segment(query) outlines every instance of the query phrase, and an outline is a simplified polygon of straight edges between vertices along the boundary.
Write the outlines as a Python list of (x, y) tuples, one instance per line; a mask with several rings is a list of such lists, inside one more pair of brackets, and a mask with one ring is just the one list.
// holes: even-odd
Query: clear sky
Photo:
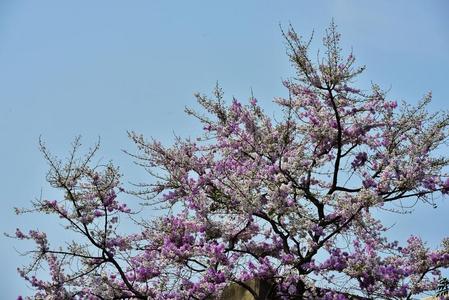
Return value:
[[(173, 132), (185, 137), (199, 133), (199, 125), (183, 113), (184, 106), (194, 104), (193, 93), (198, 91), (208, 93), (219, 80), (228, 98), (248, 99), (251, 89), (267, 111), (273, 110), (272, 97), (287, 95), (280, 81), (293, 75), (286, 56), (279, 26), (291, 23), (298, 32), (307, 36), (314, 30), (318, 42), (333, 17), (338, 25), (346, 50), (352, 48), (359, 63), (367, 65), (367, 71), (360, 78), (360, 85), (365, 88), (372, 81), (390, 90), (391, 98), (414, 103), (429, 90), (433, 91), (434, 99), (431, 110), (449, 109), (449, 1), (390, 1), (267, 1), (261, 0), (229, 1), (110, 1), (14, 1), (0, 0), (0, 181), (2, 206), (0, 220), (1, 232), (13, 232), (16, 227), (31, 228), (53, 227), (59, 220), (29, 216), (14, 216), (13, 206), (23, 207), (36, 197), (51, 198), (57, 196), (44, 181), (47, 168), (37, 147), (40, 134), (54, 153), (64, 156), (75, 136), (81, 134), (86, 145), (94, 143), (99, 135), (102, 140), (101, 157), (105, 160), (112, 159), (120, 165), (126, 179), (137, 181), (147, 180), (121, 149), (135, 150), (126, 134), (126, 130), (134, 130), (169, 143), (173, 140)], [(423, 235), (430, 245), (436, 245), (442, 237), (449, 234), (447, 216), (449, 203), (441, 203), (437, 210), (420, 205), (413, 216), (385, 216), (387, 224), (397, 223), (391, 235), (402, 240), (411, 233)], [(0, 236), (2, 276), (0, 283), (1, 299), (13, 299), (19, 293), (26, 294), (26, 287), (16, 273), (16, 267), (26, 261), (14, 251), (25, 249), (19, 242)]]

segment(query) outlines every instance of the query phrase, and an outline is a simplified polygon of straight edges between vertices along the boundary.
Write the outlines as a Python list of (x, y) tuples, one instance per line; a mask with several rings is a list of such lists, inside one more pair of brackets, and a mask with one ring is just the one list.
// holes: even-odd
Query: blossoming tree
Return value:
[[(370, 213), (375, 209), (395, 203), (433, 202), (438, 197), (449, 192), (449, 181), (445, 172), (449, 159), (438, 156), (437, 150), (447, 142), (449, 119), (445, 113), (429, 114), (425, 109), (432, 95), (427, 95), (416, 107), (387, 100), (384, 92), (375, 84), (370, 91), (362, 91), (351, 85), (363, 69), (355, 66), (354, 55), (343, 56), (336, 27), (332, 23), (323, 38), (325, 53), (315, 62), (307, 52), (311, 41), (305, 41), (291, 28), (283, 33), (291, 62), (297, 72), (295, 78), (284, 82), (289, 98), (277, 98), (273, 101), (282, 109), (283, 118), (275, 119), (264, 113), (254, 97), (244, 104), (235, 99), (226, 105), (221, 89), (217, 87), (213, 97), (196, 96), (205, 113), (186, 109), (203, 124), (203, 134), (195, 139), (178, 139), (170, 148), (134, 133), (129, 133), (139, 150), (131, 156), (153, 177), (149, 184), (141, 184), (131, 194), (144, 198), (160, 211), (154, 218), (131, 211), (121, 199), (125, 191), (121, 185), (119, 171), (115, 166), (94, 164), (95, 147), (84, 157), (78, 158), (78, 139), (68, 161), (61, 161), (50, 154), (42, 142), (41, 149), (50, 167), (47, 179), (51, 186), (64, 192), (64, 197), (57, 200), (39, 200), (33, 203), (33, 211), (56, 215), (79, 237), (60, 247), (51, 246), (45, 232), (32, 230), (27, 233), (18, 229), (15, 235), (18, 239), (35, 240), (36, 248), (28, 253), (33, 257), (30, 265), (19, 269), (19, 273), (34, 289), (36, 299), (217, 299), (227, 285), (236, 284), (248, 290), (257, 299), (348, 299), (354, 295), (375, 299), (408, 299), (423, 292), (436, 290), (441, 270), (449, 266), (449, 242), (443, 241), (441, 249), (430, 250), (419, 236), (410, 236), (405, 245), (386, 239), (384, 225)], [(262, 296), (247, 283), (252, 279), (261, 280), (269, 286), (269, 292)], [(135, 222), (135, 232), (124, 234), (119, 225), (126, 218)]]

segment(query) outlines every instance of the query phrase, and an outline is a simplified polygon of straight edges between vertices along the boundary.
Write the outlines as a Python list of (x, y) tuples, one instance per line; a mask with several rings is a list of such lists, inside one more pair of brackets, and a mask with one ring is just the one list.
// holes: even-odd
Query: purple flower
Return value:
[(354, 161), (351, 164), (351, 166), (355, 169), (364, 165), (368, 158), (367, 153), (365, 152), (359, 152), (355, 157)]

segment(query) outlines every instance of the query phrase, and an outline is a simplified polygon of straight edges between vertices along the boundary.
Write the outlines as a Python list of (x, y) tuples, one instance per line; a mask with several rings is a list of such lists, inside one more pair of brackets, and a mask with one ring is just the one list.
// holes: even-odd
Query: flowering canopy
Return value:
[[(34, 202), (34, 211), (58, 215), (80, 238), (67, 243), (65, 247), (52, 248), (44, 232), (33, 230), (26, 234), (17, 228), (16, 238), (34, 240), (36, 244), (31, 265), (18, 271), (31, 284), (38, 299), (215, 299), (228, 284), (239, 284), (257, 299), (349, 299), (349, 295), (358, 295), (376, 299), (409, 299), (414, 295), (437, 289), (441, 268), (449, 267), (449, 242), (443, 242), (441, 249), (430, 250), (418, 236), (411, 236), (404, 246), (385, 237), (386, 228), (371, 214), (371, 210), (396, 202), (405, 203), (419, 200), (433, 203), (435, 197), (449, 192), (449, 180), (444, 172), (449, 162), (447, 158), (437, 156), (437, 149), (447, 141), (449, 117), (442, 113), (430, 114), (425, 111), (432, 95), (427, 95), (416, 107), (387, 100), (384, 92), (375, 84), (370, 91), (362, 91), (352, 86), (353, 81), (364, 69), (355, 67), (354, 55), (344, 57), (339, 46), (339, 35), (332, 23), (324, 38), (324, 56), (314, 63), (308, 54), (309, 42), (304, 42), (292, 28), (284, 33), (290, 59), (296, 71), (296, 78), (283, 82), (289, 93), (289, 98), (276, 98), (274, 102), (283, 110), (283, 119), (275, 120), (265, 113), (253, 96), (247, 104), (234, 99), (229, 105), (225, 104), (222, 91), (217, 87), (212, 98), (196, 95), (206, 115), (187, 108), (187, 113), (199, 119), (204, 127), (203, 135), (194, 140), (180, 138), (169, 148), (156, 141), (147, 141), (141, 135), (129, 133), (139, 150), (133, 158), (152, 175), (153, 183), (140, 185), (132, 194), (145, 198), (162, 211), (154, 219), (140, 214), (141, 220), (119, 199), (123, 192), (118, 169), (111, 164), (100, 166), (91, 163), (98, 145), (82, 159), (77, 159), (78, 139), (68, 162), (62, 162), (53, 157), (41, 142), (41, 149), (50, 166), (48, 182), (65, 193), (64, 199)], [(269, 295), (260, 295), (246, 283), (252, 279), (264, 280), (271, 283)], [(117, 230), (120, 217), (135, 220), (135, 233), (124, 234)], [(34, 272), (42, 267), (45, 261), (49, 277), (40, 280)]]

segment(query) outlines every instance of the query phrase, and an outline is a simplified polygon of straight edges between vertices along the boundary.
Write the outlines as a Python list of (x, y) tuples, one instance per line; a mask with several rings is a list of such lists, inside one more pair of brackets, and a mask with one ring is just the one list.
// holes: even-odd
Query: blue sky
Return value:
[[(433, 91), (434, 99), (431, 110), (449, 109), (449, 2), (445, 1), (267, 1), (261, 0), (241, 1), (13, 1), (1, 0), (0, 5), (0, 149), (1, 232), (12, 232), (17, 227), (46, 228), (58, 223), (56, 219), (14, 215), (13, 206), (23, 207), (36, 197), (52, 198), (58, 196), (45, 182), (46, 165), (36, 145), (40, 134), (55, 154), (64, 156), (75, 136), (81, 134), (86, 145), (93, 144), (101, 135), (102, 147), (99, 158), (112, 159), (120, 165), (126, 179), (137, 181), (145, 180), (143, 173), (133, 166), (121, 149), (135, 150), (126, 134), (126, 130), (134, 130), (169, 143), (173, 140), (173, 132), (182, 136), (192, 136), (199, 132), (199, 125), (183, 113), (185, 105), (194, 105), (193, 93), (198, 91), (208, 93), (218, 80), (224, 89), (227, 98), (248, 99), (251, 89), (267, 111), (276, 110), (271, 103), (273, 97), (287, 95), (280, 81), (293, 75), (285, 51), (279, 27), (291, 23), (298, 32), (307, 36), (315, 29), (316, 42), (320, 42), (324, 29), (334, 17), (342, 34), (343, 46), (348, 50), (352, 47), (359, 63), (367, 65), (367, 70), (360, 78), (360, 86), (365, 87), (373, 81), (390, 90), (391, 98), (414, 103), (429, 90)], [(420, 204), (413, 216), (386, 216), (385, 221), (389, 224), (397, 223), (390, 234), (402, 239), (411, 233), (420, 234), (433, 246), (448, 233), (446, 217), (449, 205), (444, 201), (437, 210)], [(14, 251), (24, 249), (21, 244), (1, 236), (0, 264), (3, 268), (1, 284), (2, 299), (12, 299), (19, 293), (26, 294), (26, 287), (16, 274), (15, 267), (26, 261)]]

